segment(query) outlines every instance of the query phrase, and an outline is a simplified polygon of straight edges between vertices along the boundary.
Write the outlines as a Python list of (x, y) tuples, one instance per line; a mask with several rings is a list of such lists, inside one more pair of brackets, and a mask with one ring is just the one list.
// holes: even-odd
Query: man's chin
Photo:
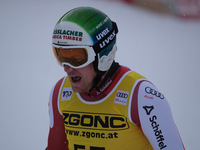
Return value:
[(82, 93), (90, 92), (88, 91), (91, 89), (87, 89), (83, 86), (79, 87), (75, 86), (72, 86), (73, 91), (81, 94)]
[(84, 91), (84, 90), (78, 87), (74, 86), (72, 86), (73, 91), (79, 93), (83, 93)]

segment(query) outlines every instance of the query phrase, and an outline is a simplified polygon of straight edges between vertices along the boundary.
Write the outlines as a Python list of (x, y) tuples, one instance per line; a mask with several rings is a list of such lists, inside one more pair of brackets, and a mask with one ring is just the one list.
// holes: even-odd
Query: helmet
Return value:
[[(69, 65), (74, 68), (79, 68), (93, 62), (96, 71), (107, 71), (111, 66), (113, 62), (115, 57), (115, 53), (117, 49), (116, 46), (116, 35), (118, 32), (117, 26), (115, 22), (111, 21), (109, 17), (104, 13), (94, 8), (90, 7), (79, 7), (74, 9), (73, 9), (63, 15), (57, 23), (54, 29), (52, 40), (52, 44), (54, 51), (56, 57), (60, 64), (64, 65), (65, 64)], [(64, 58), (70, 54), (62, 55), (60, 50), (67, 49), (71, 50), (75, 48), (77, 50), (81, 48), (87, 51), (84, 53), (87, 54), (88, 59), (80, 63), (74, 60), (69, 61), (69, 58)], [(73, 62), (77, 62), (75, 66)]]

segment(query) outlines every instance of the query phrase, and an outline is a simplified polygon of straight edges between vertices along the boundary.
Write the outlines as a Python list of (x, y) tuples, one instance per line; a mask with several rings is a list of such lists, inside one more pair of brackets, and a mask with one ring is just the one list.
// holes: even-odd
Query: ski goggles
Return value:
[(60, 65), (65, 66), (63, 65), (67, 65), (73, 68), (81, 68), (86, 66), (94, 61), (96, 55), (94, 50), (93, 47), (87, 46), (61, 46), (53, 44), (52, 43), (53, 49), (53, 51), (56, 58)]
[(118, 33), (118, 29), (116, 23), (114, 22), (112, 22), (113, 27), (111, 31), (104, 37), (94, 45), (92, 46), (85, 46), (79, 45), (81, 46), (75, 46), (71, 45), (65, 46), (60, 45), (52, 44), (54, 54), (57, 60), (62, 66), (67, 65), (68, 65), (73, 68), (81, 68), (91, 63), (95, 60), (96, 52), (98, 55), (99, 58), (99, 52), (103, 51), (102, 50), (102, 49), (106, 49), (116, 38), (116, 34)]

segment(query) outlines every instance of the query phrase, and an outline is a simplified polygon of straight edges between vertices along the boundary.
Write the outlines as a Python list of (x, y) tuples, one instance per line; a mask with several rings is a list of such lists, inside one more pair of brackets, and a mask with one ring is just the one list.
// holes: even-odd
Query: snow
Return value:
[(98, 1), (90, 0), (77, 0), (35, 1), (12, 0), (6, 1), (0, 1), (0, 16), (1, 20), (0, 27), (0, 40), (1, 44), (0, 67), (1, 72), (0, 77), (0, 93), (1, 97), (0, 106), (0, 149), (5, 150), (44, 150), (47, 144), (47, 140), (49, 128), (48, 101), (50, 91), (56, 81), (65, 75), (63, 68), (58, 65), (53, 55), (51, 47), (51, 38), (54, 26), (58, 20), (64, 13), (73, 8), (80, 6), (93, 6), (105, 12), (113, 20), (118, 23), (119, 32), (117, 40), (118, 42), (118, 49), (116, 59), (121, 64), (127, 66), (143, 75), (156, 85), (161, 92), (165, 94), (170, 104), (175, 121), (186, 149), (191, 150), (196, 150), (199, 146), (200, 132), (199, 128), (200, 124), (199, 110), (200, 72), (199, 66), (200, 64), (199, 53), (200, 43), (200, 21), (193, 21), (183, 20), (170, 16), (164, 16), (142, 10), (131, 5), (123, 4), (119, 2)]

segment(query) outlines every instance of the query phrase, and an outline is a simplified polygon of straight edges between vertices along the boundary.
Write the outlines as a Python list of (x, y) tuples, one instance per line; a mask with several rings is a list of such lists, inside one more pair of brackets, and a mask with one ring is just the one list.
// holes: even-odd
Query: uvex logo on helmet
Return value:
[(111, 40), (112, 42), (113, 40), (114, 39), (116, 34), (115, 35), (115, 31), (113, 31), (112, 34), (99, 44), (100, 48), (102, 48), (109, 44), (110, 44)]
[(97, 35), (98, 39), (101, 39), (93, 46), (96, 52), (102, 51), (104, 49), (110, 45), (116, 38), (116, 34), (118, 33), (118, 29), (116, 23), (114, 22), (112, 22), (112, 29), (110, 30), (107, 28)]
[(100, 40), (108, 34), (110, 30), (108, 28), (107, 26), (107, 28), (97, 35), (96, 36), (97, 40)]

